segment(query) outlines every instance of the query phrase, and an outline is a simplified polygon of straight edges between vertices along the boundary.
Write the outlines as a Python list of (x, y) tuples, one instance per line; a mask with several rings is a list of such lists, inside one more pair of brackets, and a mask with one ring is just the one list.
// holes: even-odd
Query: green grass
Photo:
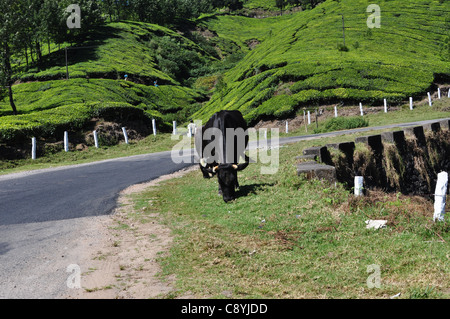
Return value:
[(353, 129), (363, 127), (367, 127), (370, 123), (362, 117), (350, 117), (346, 118), (344, 117), (338, 117), (336, 118), (332, 118), (328, 120), (323, 124), (323, 128), (314, 130), (314, 133), (320, 133), (336, 131), (342, 130)]
[[(362, 0), (344, 0), (340, 1), (327, 1), (314, 9), (276, 18), (270, 18), (271, 37), (261, 32), (262, 43), (247, 54), (243, 60), (225, 74), (226, 87), (219, 89), (209, 103), (194, 115), (204, 120), (220, 109), (238, 109), (243, 113), (248, 122), (253, 123), (262, 118), (283, 118), (293, 114), (302, 107), (343, 102), (347, 105), (360, 102), (372, 105), (382, 105), (384, 97), (391, 104), (403, 103), (410, 96), (423, 97), (437, 79), (448, 79), (450, 68), (448, 53), (448, 24), (450, 20), (444, 4), (439, 1), (381, 1), (380, 5), (382, 17), (381, 28), (369, 29), (366, 24), (368, 16), (366, 9), (370, 2)], [(241, 43), (252, 37), (250, 25), (259, 23), (261, 27), (268, 25), (267, 19), (237, 18), (226, 17), (228, 26), (217, 30)], [(342, 42), (342, 13), (345, 18), (347, 52), (337, 49)], [(231, 24), (235, 26), (234, 30), (242, 30), (242, 34), (233, 35)], [(217, 23), (212, 19), (209, 23), (214, 29)]]
[[(401, 292), (400, 298), (448, 298), (450, 293), (447, 286), (449, 271), (447, 243), (450, 239), (448, 220), (440, 226), (432, 223), (432, 203), (419, 198), (412, 198), (397, 194), (372, 193), (370, 197), (356, 199), (339, 184), (335, 187), (324, 182), (316, 181), (308, 182), (296, 176), (295, 158), (306, 147), (353, 139), (355, 135), (341, 138), (330, 138), (293, 144), (280, 150), (280, 168), (274, 176), (260, 174), (261, 164), (253, 164), (240, 174), (240, 198), (227, 205), (217, 193), (216, 179), (204, 180), (199, 172), (162, 183), (160, 187), (142, 193), (138, 200), (142, 214), (158, 213), (160, 221), (172, 229), (175, 239), (169, 254), (158, 259), (163, 268), (161, 276), (176, 276), (176, 292), (166, 297), (172, 298), (188, 293), (200, 298), (225, 298), (224, 292), (231, 293), (234, 298), (387, 298)], [(381, 273), (381, 288), (369, 288), (367, 282), (371, 265), (379, 265)], [(375, 231), (365, 229), (365, 219), (389, 219), (388, 228)], [(151, 199), (152, 204), (142, 207), (142, 203)]]
[[(286, 135), (284, 128), (280, 130), (280, 137), (309, 135), (334, 130), (350, 129), (358, 127), (375, 127), (393, 124), (397, 124), (428, 120), (441, 119), (450, 117), (450, 99), (444, 97), (440, 100), (433, 101), (433, 106), (430, 108), (427, 101), (418, 102), (414, 105), (414, 109), (410, 110), (409, 105), (402, 105), (395, 110), (391, 110), (384, 114), (384, 107), (379, 107), (374, 111), (362, 116), (355, 114), (359, 114), (359, 106), (352, 106), (354, 115), (343, 116), (341, 112), (344, 110), (348, 111), (349, 107), (338, 107), (338, 113), (339, 117), (334, 120), (334, 107), (324, 107), (324, 115), (318, 117), (318, 125), (316, 124), (314, 112), (316, 108), (309, 108), (311, 112), (311, 124), (307, 126), (307, 131), (303, 125), (295, 129), (290, 128)], [(340, 121), (347, 122), (341, 127), (327, 127), (330, 122)], [(303, 116), (303, 112), (299, 112), (296, 116)], [(351, 125), (353, 122), (362, 124), (360, 125)], [(366, 106), (364, 106), (364, 110), (367, 111)]]

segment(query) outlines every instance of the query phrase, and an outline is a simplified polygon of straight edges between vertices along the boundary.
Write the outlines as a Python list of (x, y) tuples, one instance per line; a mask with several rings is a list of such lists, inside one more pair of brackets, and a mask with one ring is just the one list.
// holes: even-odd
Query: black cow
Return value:
[[(222, 195), (225, 202), (236, 199), (236, 188), (239, 187), (237, 173), (247, 167), (249, 163), (249, 159), (245, 154), (245, 150), (248, 144), (248, 138), (247, 125), (242, 115), (239, 111), (221, 111), (214, 114), (205, 125), (197, 129), (195, 137), (195, 147), (199, 157), (201, 170), (204, 178), (211, 178), (217, 174), (219, 186), (219, 194)], [(244, 158), (245, 163), (239, 163), (239, 158)]]

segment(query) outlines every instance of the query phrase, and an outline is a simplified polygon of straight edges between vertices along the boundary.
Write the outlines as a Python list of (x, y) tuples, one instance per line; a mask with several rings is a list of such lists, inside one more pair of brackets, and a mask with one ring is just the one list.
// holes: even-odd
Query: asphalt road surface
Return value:
[(57, 298), (67, 290), (66, 280), (70, 274), (66, 272), (68, 265), (77, 264), (77, 240), (82, 232), (90, 236), (88, 229), (90, 218), (113, 213), (119, 193), (131, 185), (147, 182), (179, 170), (193, 164), (187, 163), (174, 164), (171, 158), (171, 152), (164, 152), (68, 167), (0, 176), (0, 298), (17, 299)]
[[(0, 177), (0, 298), (17, 299), (59, 298), (67, 289), (67, 267), (72, 264), (76, 264), (77, 242), (84, 233), (92, 241), (96, 237), (88, 234), (90, 218), (111, 214), (114, 210), (119, 193), (131, 185), (147, 182), (192, 165), (192, 156), (183, 156), (184, 163), (174, 163), (170, 152), (161, 152), (80, 165), (5, 175)], [(321, 137), (341, 135), (354, 132), (388, 128), (421, 125), (438, 121), (434, 120), (392, 125), (375, 128), (369, 128), (281, 139), (280, 144)]]

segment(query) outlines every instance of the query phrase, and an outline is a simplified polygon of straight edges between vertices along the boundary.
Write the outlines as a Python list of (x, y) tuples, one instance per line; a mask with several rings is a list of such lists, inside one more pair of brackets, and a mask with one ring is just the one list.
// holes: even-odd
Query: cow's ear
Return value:
[(219, 166), (215, 166), (212, 171), (214, 173), (216, 173), (219, 168)]

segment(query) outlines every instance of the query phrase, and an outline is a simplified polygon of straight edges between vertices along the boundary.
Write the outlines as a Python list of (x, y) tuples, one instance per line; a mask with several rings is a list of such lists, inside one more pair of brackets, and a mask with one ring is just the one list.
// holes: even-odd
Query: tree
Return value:
[[(112, 22), (112, 17), (115, 12), (115, 17), (116, 21), (124, 19), (130, 19), (133, 14), (133, 0), (103, 0), (103, 5), (100, 5), (101, 9), (109, 16)], [(143, 4), (150, 1), (144, 0), (138, 0)]]
[(65, 11), (66, 7), (62, 8), (59, 3), (59, 2), (51, 0), (45, 0), (44, 11), (45, 27), (47, 35), (51, 41), (52, 41), (56, 44), (61, 44), (65, 42), (66, 38), (67, 30), (67, 26), (66, 22), (67, 18), (67, 14)]
[(212, 11), (213, 9), (213, 1), (211, 0), (201, 0), (195, 1), (185, 0), (181, 0), (182, 3), (186, 6), (190, 8), (190, 17), (194, 17), (195, 18), (199, 16), (203, 13), (208, 13)]
[(81, 42), (88, 36), (90, 31), (92, 31), (93, 27), (101, 24), (104, 20), (102, 16), (102, 9), (99, 5), (98, 1), (94, 0), (77, 0), (76, 3), (80, 8), (81, 28), (77, 28), (69, 29), (67, 25), (67, 20), (71, 15), (66, 11), (69, 6), (75, 2), (72, 0), (62, 0), (58, 2), (58, 13), (57, 29), (55, 42), (60, 43), (68, 42), (73, 43)]
[(302, 0), (300, 1), (303, 8), (304, 9), (312, 9), (316, 7), (316, 6), (322, 2), (324, 1), (322, 0)]
[(42, 40), (45, 36), (45, 27), (43, 21), (44, 20), (42, 7), (43, 1), (37, 0), (27, 0), (23, 2), (25, 2), (27, 7), (25, 14), (26, 21), (23, 27), (28, 38), (31, 42), (31, 47), (34, 48), (37, 55), (38, 65), (39, 65), (42, 59), (42, 55), (41, 44)]
[(287, 1), (285, 0), (278, 0), (274, 1), (276, 2), (276, 7), (280, 9), (281, 11), (281, 15), (283, 11), (283, 9), (287, 3)]
[(301, 0), (287, 0), (286, 2), (291, 5), (294, 6), (299, 6), (301, 4)]
[(109, 18), (112, 23), (115, 10), (114, 12), (114, 6), (115, 0), (102, 0), (100, 6), (101, 9), (103, 13), (107, 15)]
[(24, 26), (25, 8), (24, 1), (20, 1), (0, 0), (0, 8), (2, 8), (0, 12), (0, 85), (7, 90), (11, 107), (14, 115), (17, 115), (17, 109), (14, 102), (12, 87), (13, 82), (12, 79), (13, 72), (11, 64), (11, 57), (13, 54), (12, 48), (15, 47), (19, 39), (20, 31)]
[(231, 12), (232, 11), (239, 10), (243, 8), (243, 1), (241, 0), (225, 0), (225, 6), (229, 8)]

